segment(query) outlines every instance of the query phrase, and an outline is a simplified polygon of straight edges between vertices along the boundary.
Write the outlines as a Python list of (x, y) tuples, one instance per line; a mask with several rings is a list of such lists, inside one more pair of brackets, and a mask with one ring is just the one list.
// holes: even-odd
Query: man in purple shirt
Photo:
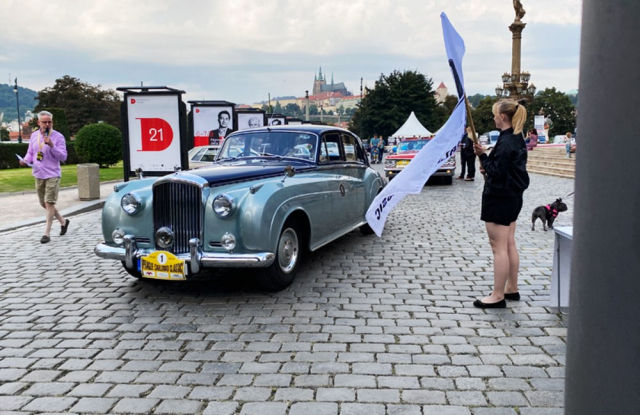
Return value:
[(65, 235), (70, 221), (62, 216), (55, 207), (57, 200), (61, 174), (60, 162), (67, 160), (67, 153), (65, 139), (62, 134), (52, 129), (52, 113), (42, 110), (38, 115), (38, 130), (32, 133), (27, 153), (24, 159), (20, 160), (20, 164), (24, 166), (32, 163), (33, 175), (36, 180), (36, 188), (41, 206), (46, 210), (46, 230), (40, 241), (47, 244), (50, 240), (50, 232), (54, 216), (61, 223), (60, 235)]

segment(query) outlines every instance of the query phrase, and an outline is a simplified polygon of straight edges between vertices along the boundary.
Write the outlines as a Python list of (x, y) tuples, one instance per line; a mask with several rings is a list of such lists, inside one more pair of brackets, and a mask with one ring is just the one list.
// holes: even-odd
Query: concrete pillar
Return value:
[(572, 415), (599, 414), (631, 414), (640, 412), (640, 186), (637, 180), (639, 176), (640, 142), (638, 138), (638, 114), (640, 110), (640, 51), (633, 41), (637, 36), (640, 17), (640, 2), (636, 0), (584, 0), (581, 44), (577, 150), (575, 207), (568, 338), (565, 413)]
[(100, 189), (99, 168), (98, 164), (89, 163), (85, 164), (78, 164), (77, 167), (78, 194), (80, 200), (94, 200), (100, 198)]

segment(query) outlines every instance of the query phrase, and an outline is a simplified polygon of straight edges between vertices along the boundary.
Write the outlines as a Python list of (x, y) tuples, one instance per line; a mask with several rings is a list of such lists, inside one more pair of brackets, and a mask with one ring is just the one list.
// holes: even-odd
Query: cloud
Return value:
[[(20, 19), (5, 19), (0, 27), (4, 46), (0, 50), (0, 61), (34, 90), (52, 85), (56, 78), (68, 74), (94, 84), (115, 85), (139, 84), (184, 85), (189, 97), (250, 102), (265, 99), (265, 95), (301, 95), (312, 86), (312, 78), (321, 64), (328, 75), (333, 71), (336, 82), (344, 81), (354, 93), (358, 93), (361, 76), (369, 86), (383, 73), (405, 69), (417, 70), (439, 81), (453, 84), (445, 60), (439, 14), (444, 10), (466, 41), (465, 76), (469, 92), (491, 93), (503, 71), (510, 69), (511, 37), (508, 27), (515, 15), (510, 1), (465, 0), (454, 2), (443, 0), (328, 0), (321, 2), (302, 0), (273, 0), (262, 2), (251, 0), (118, 0), (93, 2), (29, 0), (5, 0), (5, 15), (34, 16), (27, 25)], [(578, 53), (581, 12), (581, 0), (523, 0), (527, 25), (523, 37), (523, 68), (532, 71), (532, 79), (565, 90), (577, 87)]]

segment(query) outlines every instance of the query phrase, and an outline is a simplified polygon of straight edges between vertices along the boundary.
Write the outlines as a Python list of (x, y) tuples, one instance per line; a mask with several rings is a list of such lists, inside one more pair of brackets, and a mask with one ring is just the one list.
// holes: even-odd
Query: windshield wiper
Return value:
[(230, 161), (228, 160), (234, 161), (232, 160), (237, 160), (237, 157), (224, 157), (220, 158), (214, 161), (217, 161), (215, 162), (222, 161)]

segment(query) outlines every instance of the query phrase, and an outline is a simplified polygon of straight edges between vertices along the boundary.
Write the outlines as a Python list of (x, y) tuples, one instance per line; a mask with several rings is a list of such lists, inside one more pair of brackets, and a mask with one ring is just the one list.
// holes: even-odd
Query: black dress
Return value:
[(485, 170), (486, 178), (482, 199), (481, 220), (506, 226), (517, 220), (523, 204), (523, 192), (529, 187), (529, 177), (526, 170), (527, 156), (527, 150), (523, 135), (513, 133), (513, 127), (502, 131), (490, 155), (484, 154), (480, 156), (480, 160)]

